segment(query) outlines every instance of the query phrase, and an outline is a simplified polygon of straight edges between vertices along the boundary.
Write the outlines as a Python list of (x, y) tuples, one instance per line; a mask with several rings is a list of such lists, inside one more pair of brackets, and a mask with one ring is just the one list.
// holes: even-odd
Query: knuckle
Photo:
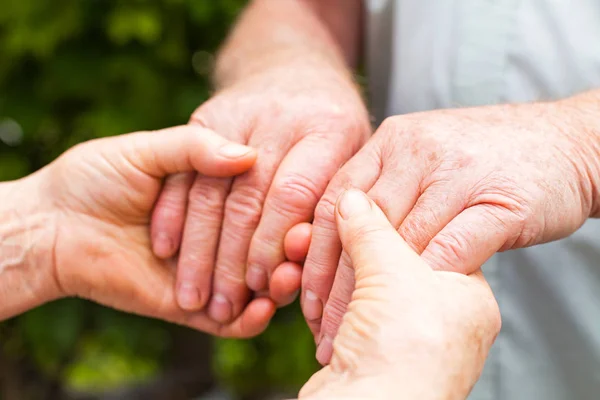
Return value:
[(222, 209), (224, 198), (224, 180), (214, 179), (207, 179), (203, 178), (195, 183), (190, 190), (189, 194), (190, 210), (199, 208), (215, 210), (216, 209)]
[(262, 211), (263, 192), (249, 185), (245, 185), (237, 188), (229, 194), (225, 203), (226, 215), (230, 222), (243, 228), (254, 227), (259, 223)]
[(441, 233), (437, 235), (431, 240), (430, 245), (435, 248), (438, 249), (435, 254), (442, 263), (455, 269), (459, 269), (468, 263), (468, 256), (470, 251), (469, 240), (462, 234), (458, 232), (453, 232), (451, 233)]
[(248, 265), (255, 265), (264, 268), (269, 271), (274, 270), (279, 263), (285, 261), (285, 257), (282, 248), (283, 238), (277, 237), (269, 232), (263, 234), (263, 236), (254, 236), (251, 242), (248, 254)]
[(274, 200), (273, 205), (281, 211), (295, 213), (311, 208), (318, 202), (322, 192), (318, 185), (311, 179), (305, 176), (297, 174), (292, 174), (275, 183), (273, 187), (273, 194)]
[(391, 116), (386, 118), (385, 118), (383, 122), (381, 123), (379, 128), (378, 131), (385, 132), (395, 132), (398, 119), (398, 117), (396, 116)]
[(231, 285), (240, 286), (246, 286), (244, 274), (245, 270), (244, 266), (240, 265), (236, 267), (231, 265), (223, 264), (217, 264), (217, 267), (215, 271), (216, 278)]
[(500, 250), (502, 251), (516, 247), (528, 247), (538, 243), (543, 233), (543, 222), (538, 222), (533, 210), (527, 209), (522, 210), (515, 210), (506, 212), (507, 215), (503, 218), (502, 225), (505, 230), (513, 233), (504, 245)]
[(324, 259), (314, 259), (310, 261), (307, 261), (305, 268), (302, 285), (304, 289), (311, 290), (321, 298), (326, 298), (329, 294), (335, 276), (337, 261), (334, 263), (329, 263)]
[(187, 248), (186, 251), (182, 252), (180, 259), (181, 266), (185, 268), (189, 271), (194, 271), (199, 269), (199, 265), (201, 261), (198, 253), (194, 251), (194, 246), (190, 246), (193, 248)]
[[(381, 124), (375, 133), (373, 137), (382, 142), (379, 147), (389, 147), (395, 142), (400, 140), (403, 135), (407, 130), (407, 123), (405, 119), (401, 119), (404, 117), (398, 116), (392, 116), (386, 118)], [(417, 137), (411, 135), (413, 140), (417, 140)]]
[(315, 210), (315, 223), (321, 223), (326, 221), (333, 225), (334, 225), (335, 217), (336, 199), (333, 199), (333, 196), (327, 193), (318, 203)]

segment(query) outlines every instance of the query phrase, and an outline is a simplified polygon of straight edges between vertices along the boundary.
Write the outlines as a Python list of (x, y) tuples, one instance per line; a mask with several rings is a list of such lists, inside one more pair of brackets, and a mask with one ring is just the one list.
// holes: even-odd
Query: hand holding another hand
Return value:
[(330, 348), (334, 353), (322, 357), (332, 358), (330, 364), (314, 375), (301, 391), (300, 398), (313, 399), (388, 399), (392, 398), (413, 399), (465, 399), (481, 373), (488, 352), (500, 328), (500, 314), (491, 290), (480, 272), (468, 276), (455, 272), (434, 271), (407, 245), (376, 204), (360, 191), (350, 190), (342, 195), (335, 211), (336, 222), (343, 246), (354, 268), (356, 283), (348, 309), (332, 346), (321, 345), (319, 352)]
[[(196, 171), (204, 176), (226, 177), (241, 173), (252, 167), (256, 159), (256, 150), (229, 141), (207, 129), (196, 126), (181, 126), (156, 132), (143, 132), (96, 140), (81, 144), (68, 151), (51, 164), (31, 176), (6, 184), (9, 211), (16, 210), (23, 227), (32, 227), (42, 230), (33, 241), (25, 228), (8, 238), (8, 243), (17, 243), (15, 250), (35, 248), (36, 259), (19, 269), (9, 263), (16, 257), (8, 257), (8, 265), (0, 264), (4, 289), (15, 294), (7, 298), (0, 317), (4, 319), (32, 307), (60, 297), (78, 296), (129, 312), (163, 319), (192, 327), (215, 335), (245, 337), (256, 335), (265, 329), (276, 307), (270, 299), (253, 299), (240, 317), (226, 325), (215, 322), (202, 312), (191, 313), (181, 309), (176, 302), (174, 288), (176, 270), (173, 260), (160, 260), (152, 253), (149, 228), (152, 211), (162, 186), (162, 179), (169, 174)], [(299, 284), (300, 270), (288, 263), (274, 279), (297, 288)], [(41, 220), (46, 221), (43, 225), (36, 222)]]
[[(354, 288), (353, 273), (348, 255), (342, 252), (336, 230), (334, 208), (335, 200), (347, 187), (356, 187), (366, 192), (383, 210), (393, 226), (406, 241), (433, 269), (470, 273), (474, 272), (497, 251), (523, 247), (567, 237), (597, 212), (597, 189), (594, 182), (599, 182), (600, 170), (597, 160), (600, 146), (597, 137), (582, 124), (585, 118), (574, 120), (573, 115), (585, 115), (586, 105), (579, 105), (579, 98), (552, 103), (495, 106), (465, 109), (443, 110), (392, 117), (385, 121), (364, 148), (337, 173), (316, 209), (311, 244), (303, 274), (303, 312), (318, 342), (329, 341), (335, 336)], [(327, 351), (319, 357), (320, 362), (327, 363)]]

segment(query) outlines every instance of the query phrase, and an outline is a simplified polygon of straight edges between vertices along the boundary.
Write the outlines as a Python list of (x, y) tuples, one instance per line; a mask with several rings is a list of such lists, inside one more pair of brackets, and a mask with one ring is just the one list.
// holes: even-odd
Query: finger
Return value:
[(217, 335), (223, 337), (235, 337), (239, 338), (256, 336), (265, 330), (276, 311), (276, 306), (270, 299), (260, 298), (251, 301), (243, 311), (241, 315), (236, 318), (233, 322), (228, 325), (222, 326), (217, 330)]
[(467, 196), (457, 183), (451, 187), (439, 184), (434, 184), (426, 189), (419, 198), (406, 217), (402, 220), (398, 231), (405, 241), (420, 255), (430, 242), (433, 237), (438, 233), (454, 218), (465, 208)]
[(224, 211), (224, 204), (231, 185), (231, 179), (223, 178), (215, 178), (198, 175), (189, 193), (188, 207), (182, 244), (178, 260), (177, 277), (177, 297), (179, 305), (184, 309), (190, 311), (198, 311), (205, 307), (211, 296), (214, 269)]
[[(400, 224), (409, 213), (419, 198), (421, 189), (421, 175), (410, 167), (405, 167), (398, 165), (393, 165), (388, 161), (382, 170), (381, 174), (378, 179), (367, 193), (368, 197), (374, 201), (385, 214), (390, 222), (394, 226), (399, 226)], [(408, 165), (414, 164), (417, 162), (408, 157), (402, 161)]]
[(194, 171), (210, 176), (223, 177), (236, 175), (246, 171), (253, 165), (256, 159), (256, 151), (246, 146), (232, 142), (205, 128), (192, 125), (185, 125), (152, 132), (140, 132), (103, 140), (108, 151), (120, 150), (124, 159), (132, 166), (152, 177), (161, 178), (171, 174)]
[(335, 175), (315, 210), (311, 242), (303, 272), (301, 302), (304, 316), (315, 338), (319, 334), (323, 307), (329, 296), (334, 279), (341, 252), (341, 245), (338, 234), (335, 219), (335, 203), (340, 194), (351, 186), (367, 192), (378, 178), (381, 171), (381, 156), (379, 146), (372, 140), (362, 149)]
[(252, 337), (260, 334), (265, 330), (276, 311), (275, 305), (269, 298), (260, 298), (251, 301), (240, 316), (230, 323), (225, 325), (219, 323), (209, 318), (204, 312), (187, 314), (181, 317), (182, 321), (176, 321), (182, 324), (219, 337), (244, 338)]
[(284, 246), (286, 258), (290, 261), (298, 263), (303, 263), (308, 252), (312, 233), (312, 224), (308, 223), (301, 223), (291, 228), (286, 235), (284, 241)]
[(290, 262), (285, 262), (274, 270), (270, 282), (269, 289), (269, 297), (275, 302), (278, 307), (286, 306), (292, 303), (297, 297), (300, 287), (302, 276), (302, 268), (300, 265)]
[[(418, 200), (420, 189), (420, 176), (413, 168), (416, 163), (410, 160), (408, 155), (402, 167), (388, 161), (377, 181), (368, 192), (368, 197), (382, 209), (392, 226), (398, 226)], [(349, 255), (344, 252), (340, 258), (334, 282), (324, 308), (321, 326), (317, 341), (317, 359), (322, 365), (326, 365), (329, 361), (333, 350), (332, 345), (333, 339), (336, 335), (354, 290), (354, 272)]]
[(157, 261), (152, 254), (148, 253), (143, 263), (126, 268), (119, 269), (118, 274), (114, 271), (98, 268), (87, 269), (85, 273), (95, 275), (92, 281), (99, 283), (100, 287), (93, 291), (94, 295), (91, 299), (107, 306), (117, 308), (123, 311), (166, 320), (191, 327), (214, 335), (230, 337), (251, 337), (259, 334), (266, 328), (276, 309), (275, 304), (269, 299), (259, 299), (253, 300), (239, 317), (229, 325), (222, 325), (210, 319), (204, 312), (196, 313), (189, 313), (184, 311), (177, 305), (174, 287), (174, 268), (171, 260)]
[(434, 270), (450, 271), (468, 274), (478, 270), (493, 254), (517, 239), (511, 232), (519, 232), (518, 226), (519, 220), (509, 211), (493, 205), (480, 204), (466, 209), (443, 228), (430, 242), (422, 254), (422, 259)]
[(179, 249), (183, 232), (185, 220), (188, 198), (188, 193), (195, 177), (195, 173), (181, 173), (167, 177), (153, 211), (151, 226), (152, 247), (155, 255), (160, 258), (164, 259), (173, 257)]
[[(411, 154), (398, 155), (394, 154), (387, 157), (380, 176), (368, 192), (368, 196), (382, 209), (393, 226), (398, 226), (418, 200), (423, 171), (419, 167), (419, 159), (413, 159)], [(331, 345), (341, 323), (354, 289), (354, 273), (350, 259), (346, 253), (342, 253), (337, 269), (335, 279), (324, 308), (320, 331), (317, 337), (317, 343), (318, 347), (317, 356), (318, 361), (323, 364), (328, 363), (333, 349)]]
[[(406, 282), (410, 282), (412, 276), (418, 272), (427, 271), (426, 265), (398, 234), (381, 209), (364, 193), (355, 189), (349, 189), (341, 195), (336, 206), (336, 221), (344, 252), (336, 277), (334, 288), (336, 293), (329, 298), (324, 313), (321, 333), (316, 354), (317, 360), (324, 365), (329, 362), (333, 353), (333, 341), (353, 294), (354, 290), (376, 291), (378, 297), (394, 296), (394, 293), (384, 293), (383, 289), (389, 284), (390, 276), (401, 274)], [(395, 279), (394, 291), (401, 290)], [(354, 277), (355, 287), (350, 284)]]
[(357, 149), (343, 144), (339, 134), (328, 133), (327, 135), (308, 135), (292, 148), (280, 165), (269, 189), (263, 209), (262, 217), (250, 244), (246, 281), (250, 289), (257, 291), (265, 289), (273, 269), (285, 260), (284, 247), (284, 236), (294, 225), (312, 220), (315, 207), (325, 190), (328, 183), (341, 166)]
[(418, 271), (427, 270), (423, 261), (405, 242), (390, 223), (381, 209), (361, 191), (352, 189), (345, 192), (340, 198), (336, 207), (336, 217), (340, 238), (344, 249), (348, 254), (354, 269), (356, 286), (360, 286), (367, 279), (375, 277), (383, 277), (385, 283), (385, 275), (406, 274), (407, 282), (410, 275)]
[(245, 279), (245, 274), (248, 251), (251, 239), (259, 222), (265, 197), (276, 170), (288, 148), (293, 144), (283, 143), (278, 145), (276, 151), (271, 150), (272, 144), (263, 143), (258, 150), (260, 154), (255, 167), (246, 174), (235, 179), (230, 192), (225, 202), (225, 208), (212, 288), (213, 294), (208, 307), (209, 315), (217, 321), (223, 323), (229, 322), (240, 313), (248, 300), (250, 295)]
[(317, 348), (316, 357), (318, 362), (322, 365), (327, 365), (330, 361), (333, 351), (333, 338), (335, 338), (352, 297), (355, 286), (354, 271), (350, 258), (346, 252), (342, 252), (332, 289), (324, 308), (320, 331), (317, 341)]

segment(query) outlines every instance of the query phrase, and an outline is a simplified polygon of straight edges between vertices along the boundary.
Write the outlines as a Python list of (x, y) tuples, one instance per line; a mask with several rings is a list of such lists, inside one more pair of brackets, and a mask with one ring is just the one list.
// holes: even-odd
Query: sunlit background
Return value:
[[(140, 130), (155, 129), (185, 123), (194, 108), (210, 96), (209, 78), (216, 49), (246, 1), (238, 0), (0, 0), (0, 180), (16, 179), (42, 167), (70, 146), (88, 139)], [(280, 312), (266, 333), (250, 341), (214, 340), (203, 334), (160, 322), (123, 314), (75, 298), (45, 305), (27, 314), (0, 324), (0, 400), (57, 399), (262, 399), (293, 394), (317, 367), (314, 358), (314, 345), (296, 304)]]

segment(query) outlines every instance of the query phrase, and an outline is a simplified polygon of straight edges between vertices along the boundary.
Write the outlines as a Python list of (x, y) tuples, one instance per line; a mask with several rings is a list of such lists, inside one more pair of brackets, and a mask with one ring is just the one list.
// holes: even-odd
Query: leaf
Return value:
[(34, 359), (46, 374), (53, 375), (61, 363), (68, 358), (72, 351), (77, 345), (79, 335), (82, 330), (85, 317), (85, 302), (75, 299), (68, 299), (47, 304), (23, 315), (19, 320), (19, 331), (22, 336)]

